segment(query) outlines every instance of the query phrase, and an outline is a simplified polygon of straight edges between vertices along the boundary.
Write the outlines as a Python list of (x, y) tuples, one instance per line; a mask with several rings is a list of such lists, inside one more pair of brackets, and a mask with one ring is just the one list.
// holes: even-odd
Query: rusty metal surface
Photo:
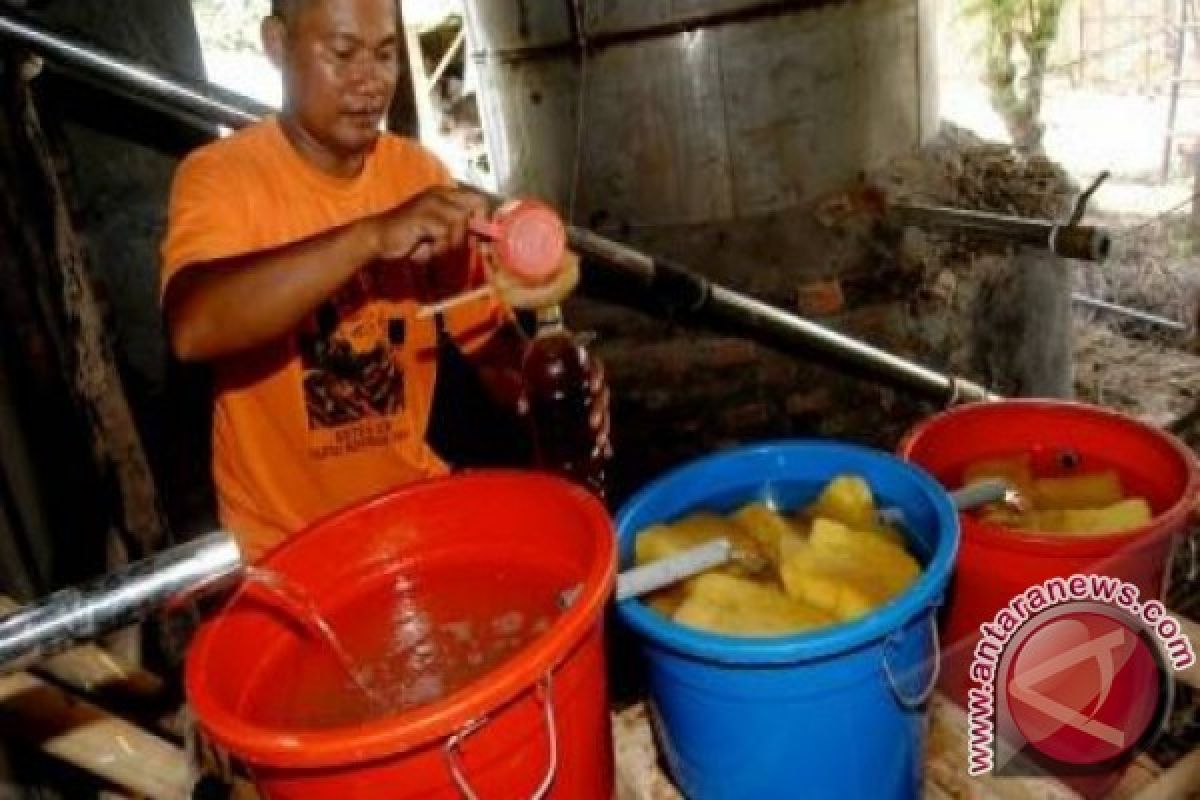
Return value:
[(951, 229), (1048, 250), (1062, 257), (1099, 262), (1106, 260), (1111, 248), (1111, 238), (1106, 230), (1099, 228), (976, 210), (912, 203), (892, 204), (888, 212), (902, 224), (934, 229), (939, 228)]

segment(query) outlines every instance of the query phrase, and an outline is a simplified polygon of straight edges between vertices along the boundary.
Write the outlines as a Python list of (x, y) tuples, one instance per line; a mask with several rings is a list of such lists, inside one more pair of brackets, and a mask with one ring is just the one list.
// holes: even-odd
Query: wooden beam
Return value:
[(0, 677), (0, 729), (7, 736), (34, 744), (48, 754), (77, 767), (121, 789), (150, 800), (188, 800), (194, 779), (184, 750), (136, 726), (27, 673)]
[(1200, 749), (1196, 749), (1159, 775), (1156, 779), (1133, 796), (1133, 800), (1182, 800), (1186, 798), (1200, 796)]
[(431, 91), (441, 79), (445, 71), (450, 65), (460, 49), (465, 45), (466, 29), (465, 25), (457, 34), (428, 78), (428, 85), (427, 90)]
[[(133, 664), (127, 662), (94, 644), (84, 644), (48, 659), (37, 666), (36, 671), (48, 676), (72, 688), (85, 693), (109, 693), (119, 696), (140, 699), (150, 699), (162, 693), (163, 681), (157, 676)], [(18, 604), (6, 597), (0, 595), (0, 615), (11, 613), (19, 608)]]
[(87, 266), (83, 244), (75, 226), (74, 211), (67, 186), (65, 161), (60, 144), (52, 138), (53, 129), (43, 124), (30, 84), (38, 72), (32, 68), (23, 71), (10, 99), (12, 113), (20, 125), (28, 155), (43, 184), (51, 216), (45, 222), (49, 231), (47, 246), (57, 275), (39, 277), (59, 290), (55, 300), (64, 315), (70, 338), (65, 359), (71, 367), (71, 385), (85, 409), (91, 430), (93, 454), (105, 472), (111, 476), (116, 488), (114, 523), (121, 538), (120, 544), (132, 550), (132, 559), (150, 555), (165, 543), (166, 533), (151, 472), (118, 371), (107, 320), (108, 310), (99, 296)]

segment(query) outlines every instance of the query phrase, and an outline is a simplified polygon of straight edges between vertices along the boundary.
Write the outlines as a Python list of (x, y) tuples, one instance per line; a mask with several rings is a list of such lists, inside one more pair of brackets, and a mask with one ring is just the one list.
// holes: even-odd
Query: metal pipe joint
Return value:
[(82, 586), (60, 590), (31, 605), (0, 618), (0, 674), (18, 671), (80, 643), (89, 641), (142, 620), (162, 609), (206, 593), (221, 591), (240, 580), (245, 565), (238, 544), (228, 532), (214, 532), (115, 571)]

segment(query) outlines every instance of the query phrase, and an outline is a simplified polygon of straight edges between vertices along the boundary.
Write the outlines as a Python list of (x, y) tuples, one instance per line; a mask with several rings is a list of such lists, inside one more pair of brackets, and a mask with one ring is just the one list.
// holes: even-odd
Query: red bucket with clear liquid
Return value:
[[(351, 654), (405, 652), (407, 633), (417, 618), (448, 653), (452, 645), (485, 655), (506, 637), (526, 635), (521, 646), (460, 686), (433, 667), (416, 681), (395, 681), (400, 689), (426, 695), (428, 701), (373, 716), (356, 713), (360, 701), (349, 681), (331, 681), (338, 661), (287, 614), (244, 593), (200, 631), (187, 659), (186, 686), (189, 700), (206, 734), (247, 765), (262, 795), (273, 800), (366, 800), (370, 798), (460, 800), (463, 796), (608, 800), (613, 792), (613, 770), (605, 675), (603, 613), (615, 576), (615, 540), (608, 514), (591, 495), (555, 477), (500, 471), (452, 476), (401, 489), (318, 523), (268, 555), (260, 567), (279, 574), (310, 597)], [(577, 586), (583, 589), (565, 612), (558, 603), (562, 590)], [(379, 674), (399, 663), (371, 657), (362, 662)], [(447, 691), (429, 690), (430, 680)]]

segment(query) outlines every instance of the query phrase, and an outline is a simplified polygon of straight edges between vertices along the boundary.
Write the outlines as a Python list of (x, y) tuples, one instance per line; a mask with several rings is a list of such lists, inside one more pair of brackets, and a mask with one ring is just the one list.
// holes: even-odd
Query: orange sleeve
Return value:
[(184, 267), (246, 253), (255, 249), (248, 210), (244, 208), (244, 197), (236, 189), (238, 171), (234, 164), (226, 163), (217, 155), (202, 149), (192, 154), (181, 163), (174, 176), (168, 209), (167, 228), (161, 251), (160, 296), (164, 293), (170, 279)]

